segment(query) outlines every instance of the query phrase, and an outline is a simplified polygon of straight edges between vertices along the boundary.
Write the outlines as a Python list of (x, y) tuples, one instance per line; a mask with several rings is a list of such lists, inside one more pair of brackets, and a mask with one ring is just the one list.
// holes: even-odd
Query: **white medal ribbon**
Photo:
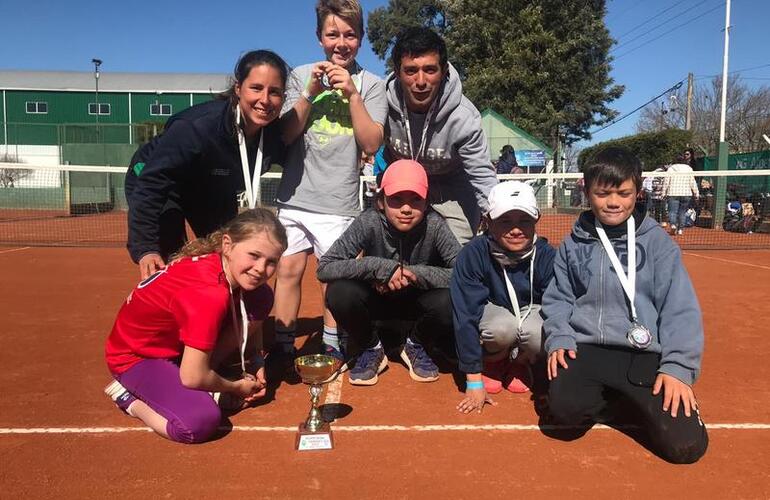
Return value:
[[(233, 329), (239, 344), (239, 348), (242, 372), (246, 375), (246, 367), (245, 354), (248, 337), (248, 318), (244, 300), (243, 299), (243, 291), (241, 290), (239, 294), (239, 301), (241, 316), (240, 329), (237, 317), (233, 289), (228, 280), (228, 284), (230, 295), (230, 307), (233, 324)], [(222, 258), (223, 271), (225, 266), (224, 259), (224, 255)]]
[(517, 296), (510, 280), (507, 275), (505, 268), (501, 263), (500, 265), (508, 293), (513, 309), (514, 316), (517, 318), (518, 328), (521, 331), (523, 323), (530, 313), (533, 300), (534, 286), (533, 287), (534, 277), (534, 268), (536, 253), (536, 247), (533, 247), (533, 251), (530, 263), (530, 271), (529, 275), (530, 281), (530, 299), (529, 306), (522, 316)]
[(438, 95), (437, 94), (426, 115), (421, 135), (421, 139), (418, 150), (416, 152), (412, 140), (410, 122), (407, 109), (403, 101), (401, 111), (411, 156), (412, 160), (418, 161), (418, 158), (424, 155), (424, 151), (427, 143), (426, 138), (429, 125), (436, 111), (438, 99)]
[(635, 296), (636, 262), (635, 229), (635, 221), (633, 215), (627, 219), (628, 273), (627, 276), (624, 272), (618, 257), (601, 223), (597, 220), (595, 224), (596, 230), (603, 246), (619, 279), (630, 304), (632, 322), (637, 323), (637, 316), (634, 302)]
[(236, 126), (238, 135), (239, 149), (244, 183), (248, 204), (248, 208), (252, 209), (256, 207), (257, 200), (260, 199), (260, 181), (263, 157), (263, 143), (264, 135), (263, 130), (260, 130), (260, 136), (256, 158), (253, 179), (251, 176), (248, 161), (245, 136), (240, 126), (241, 120), (241, 111), (239, 105), (236, 115)]

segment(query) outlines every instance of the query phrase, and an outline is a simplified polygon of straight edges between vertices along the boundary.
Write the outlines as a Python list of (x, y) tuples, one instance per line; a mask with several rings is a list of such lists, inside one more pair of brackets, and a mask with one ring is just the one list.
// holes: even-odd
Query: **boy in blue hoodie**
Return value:
[(488, 395), (501, 392), (504, 388), (515, 393), (526, 392), (531, 384), (530, 365), (542, 355), (542, 319), (540, 315), (541, 298), (552, 278), (555, 249), (543, 238), (538, 238), (535, 229), (540, 214), (533, 189), (527, 184), (514, 180), (493, 186), (489, 196), (489, 211), (486, 216), (487, 231), (471, 240), (460, 252), (450, 284), (459, 370), (466, 373), (466, 395), (456, 408), (461, 412), (481, 411), (485, 403), (492, 402)]
[(694, 463), (704, 454), (708, 445), (708, 437), (698, 412), (698, 405), (691, 386), (699, 375), (703, 346), (703, 331), (701, 311), (689, 277), (682, 263), (680, 250), (657, 224), (645, 215), (642, 204), (635, 208), (641, 185), (641, 166), (638, 158), (623, 148), (609, 148), (600, 153), (585, 171), (585, 190), (592, 209), (581, 214), (570, 235), (561, 245), (554, 263), (554, 279), (543, 297), (545, 348), (548, 354), (549, 406), (552, 419), (558, 424), (575, 425), (595, 422), (605, 414), (609, 395), (616, 395), (634, 408), (655, 452), (671, 463)]

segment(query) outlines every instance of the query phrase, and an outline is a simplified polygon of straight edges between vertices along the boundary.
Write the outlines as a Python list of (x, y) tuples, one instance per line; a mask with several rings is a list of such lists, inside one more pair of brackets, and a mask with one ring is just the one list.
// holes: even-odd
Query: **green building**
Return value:
[[(93, 72), (9, 71), (2, 70), (0, 74), (0, 110), (2, 117), (0, 128), (0, 152), (35, 163), (39, 158), (58, 156), (56, 163), (76, 163), (99, 164), (69, 155), (68, 150), (83, 149), (69, 146), (87, 145), (94, 151), (94, 145), (101, 145), (103, 164), (126, 164), (125, 151), (131, 151), (157, 133), (168, 117), (193, 105), (209, 100), (228, 86), (228, 75), (220, 74), (112, 73), (100, 71), (98, 83)], [(58, 155), (54, 155), (46, 146), (59, 148)]]
[(553, 158), (553, 150), (541, 141), (532, 136), (509, 120), (493, 110), (488, 108), (481, 112), (482, 126), (490, 147), (490, 156), (493, 161), (498, 161), (502, 146), (509, 145), (514, 148), (518, 164), (523, 168), (534, 172), (543, 170)]

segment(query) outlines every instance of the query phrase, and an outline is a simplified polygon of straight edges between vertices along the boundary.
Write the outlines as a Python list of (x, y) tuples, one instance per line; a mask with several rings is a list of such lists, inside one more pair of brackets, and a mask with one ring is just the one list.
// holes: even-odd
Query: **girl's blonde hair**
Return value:
[(259, 233), (264, 232), (281, 245), (283, 251), (287, 248), (287, 238), (285, 229), (274, 214), (269, 210), (262, 208), (254, 208), (241, 213), (224, 226), (206, 237), (198, 238), (187, 243), (176, 254), (172, 255), (171, 260), (175, 260), (184, 257), (192, 257), (215, 253), (221, 253), (223, 236), (227, 234), (231, 239), (233, 243), (241, 242)]

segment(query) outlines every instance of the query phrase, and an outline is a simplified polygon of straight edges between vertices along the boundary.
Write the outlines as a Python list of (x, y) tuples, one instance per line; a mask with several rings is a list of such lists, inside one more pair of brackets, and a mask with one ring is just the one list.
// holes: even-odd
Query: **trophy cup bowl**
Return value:
[(295, 369), (302, 381), (310, 386), (309, 390), (311, 397), (311, 409), (306, 421), (300, 424), (297, 437), (296, 448), (301, 451), (306, 450), (329, 449), (333, 448), (330, 425), (322, 420), (318, 405), (319, 397), (322, 391), (322, 384), (330, 380), (332, 376), (341, 366), (341, 361), (331, 356), (316, 354), (302, 356), (295, 359)]

